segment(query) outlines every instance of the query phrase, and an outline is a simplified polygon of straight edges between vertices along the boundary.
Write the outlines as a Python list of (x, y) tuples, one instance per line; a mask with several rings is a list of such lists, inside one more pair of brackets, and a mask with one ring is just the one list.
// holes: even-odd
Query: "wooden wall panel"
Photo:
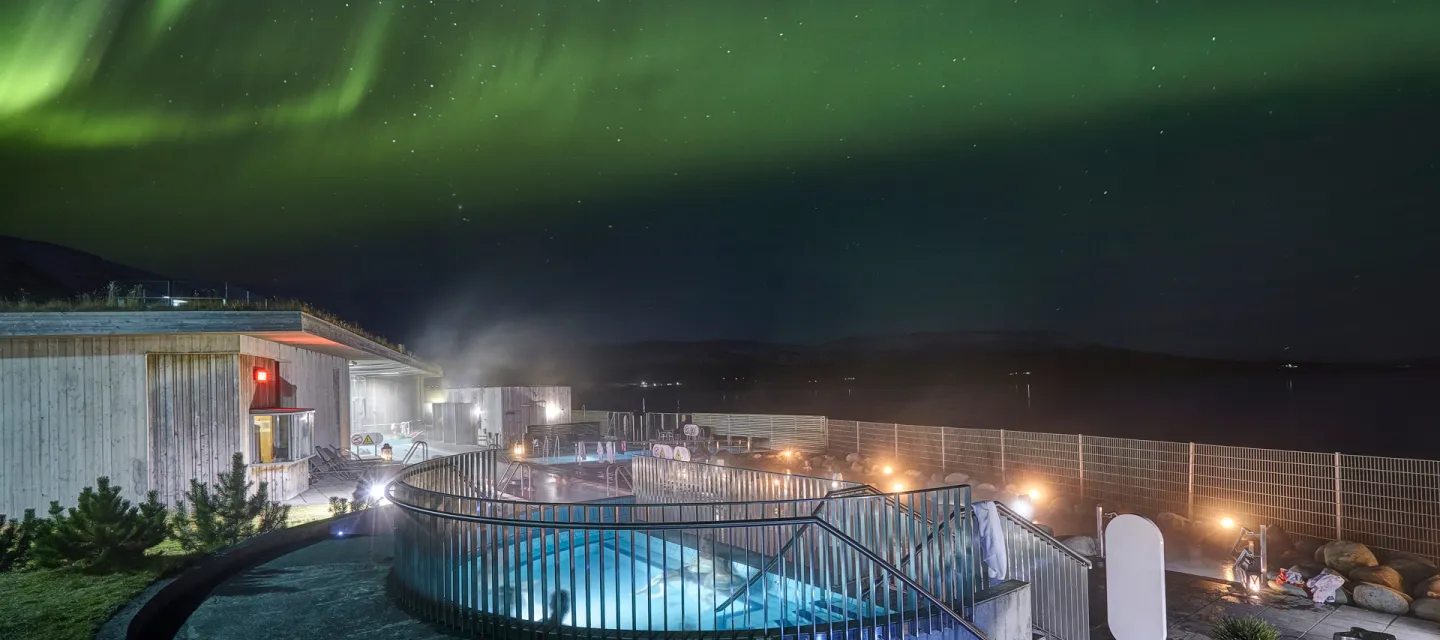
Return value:
[[(240, 392), (240, 405), (248, 409), (282, 407), (280, 389), (281, 383), (278, 364), (274, 359), (246, 354), (241, 354), (239, 358)], [(264, 367), (269, 375), (269, 381), (263, 384), (255, 382), (254, 371), (256, 367)]]
[(248, 467), (248, 477), (254, 484), (251, 490), (258, 490), (259, 482), (266, 482), (269, 499), (273, 501), (284, 501), (295, 497), (309, 489), (309, 475), (308, 462), (302, 461), (291, 463), (280, 463)]
[(173, 503), (181, 499), (192, 478), (213, 484), (218, 473), (228, 470), (232, 455), (237, 452), (245, 453), (247, 412), (242, 409), (239, 398), (239, 354), (162, 354), (147, 355), (150, 426), (149, 459), (150, 487), (159, 491), (162, 500)]
[(43, 513), (52, 499), (71, 507), (82, 488), (93, 485), (97, 476), (108, 476), (133, 501), (142, 498), (149, 482), (146, 377), (146, 352), (233, 353), (239, 348), (237, 335), (187, 335), (183, 336), (0, 337), (0, 446), (6, 447), (7, 465), (0, 474), (0, 512), (17, 515), (25, 508), (34, 508)]

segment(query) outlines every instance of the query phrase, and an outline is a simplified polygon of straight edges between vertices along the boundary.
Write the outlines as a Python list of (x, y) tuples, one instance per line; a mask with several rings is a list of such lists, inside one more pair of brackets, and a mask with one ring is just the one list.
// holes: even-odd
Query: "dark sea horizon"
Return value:
[(1440, 460), (1440, 376), (1429, 374), (1299, 374), (1292, 376), (1273, 375), (1062, 381), (1040, 380), (910, 387), (822, 386), (811, 388), (708, 389), (694, 386), (576, 388), (573, 404), (578, 408), (618, 411), (806, 414), (849, 420), (1105, 436), (1237, 446)]

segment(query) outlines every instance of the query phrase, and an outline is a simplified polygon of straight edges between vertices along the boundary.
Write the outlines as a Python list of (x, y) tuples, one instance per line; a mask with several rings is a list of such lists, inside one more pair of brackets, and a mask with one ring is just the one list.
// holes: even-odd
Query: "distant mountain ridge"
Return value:
[(0, 235), (0, 298), (16, 299), (22, 297), (40, 301), (97, 292), (113, 281), (167, 279), (162, 276), (110, 261), (88, 253), (45, 242), (34, 241)]

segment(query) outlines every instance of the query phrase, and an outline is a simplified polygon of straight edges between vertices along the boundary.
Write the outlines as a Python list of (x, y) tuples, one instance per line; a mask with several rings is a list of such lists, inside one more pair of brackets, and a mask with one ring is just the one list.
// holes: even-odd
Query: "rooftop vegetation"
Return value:
[(267, 298), (243, 300), (197, 297), (160, 298), (149, 296), (139, 287), (125, 289), (113, 284), (98, 292), (78, 295), (71, 298), (34, 300), (23, 294), (15, 298), (0, 298), (0, 313), (41, 312), (83, 312), (158, 311), (182, 312), (205, 311), (299, 311), (345, 329), (396, 351), (414, 356), (403, 344), (392, 342), (336, 315), (303, 301), (274, 298)]

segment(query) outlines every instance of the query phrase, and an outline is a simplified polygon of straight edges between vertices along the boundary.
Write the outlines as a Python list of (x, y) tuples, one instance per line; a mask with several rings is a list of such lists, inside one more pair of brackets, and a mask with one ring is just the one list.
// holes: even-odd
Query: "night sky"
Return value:
[(178, 278), (221, 279), (311, 300), (400, 340), (436, 351), (482, 336), (547, 336), (590, 341), (732, 338), (810, 342), (856, 334), (979, 329), (1049, 330), (1108, 344), (1196, 355), (1235, 357), (1389, 358), (1440, 354), (1440, 6), (1436, 0), (1286, 0), (676, 1), (19, 0), (0, 4), (0, 233), (49, 241)]

